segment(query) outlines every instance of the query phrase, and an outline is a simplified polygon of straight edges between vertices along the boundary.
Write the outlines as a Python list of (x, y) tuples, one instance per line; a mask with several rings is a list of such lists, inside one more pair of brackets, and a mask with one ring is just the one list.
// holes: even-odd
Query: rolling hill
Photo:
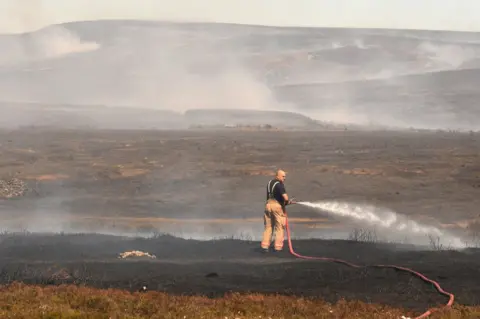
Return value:
[[(14, 125), (17, 117), (19, 123), (45, 121), (49, 123), (68, 123), (69, 112), (56, 110), (57, 120), (41, 120), (46, 116), (22, 114), (34, 104), (70, 107), (94, 106), (105, 106), (100, 115), (83, 111), (84, 123), (111, 126), (110, 111), (126, 119), (116, 120), (115, 125), (168, 127), (185, 125), (185, 119), (162, 121), (142, 109), (153, 109), (179, 113), (196, 109), (218, 109), (296, 112), (319, 120), (367, 125), (378, 124), (407, 127), (478, 130), (480, 113), (476, 83), (480, 76), (480, 34), (471, 33), (405, 30), (302, 28), (288, 28), (217, 24), (170, 23), (146, 21), (109, 20), (77, 22), (50, 26), (34, 32), (15, 35), (0, 35), (0, 100), (3, 108), (9, 110), (10, 118), (0, 122)], [(135, 117), (123, 108), (137, 109)]]

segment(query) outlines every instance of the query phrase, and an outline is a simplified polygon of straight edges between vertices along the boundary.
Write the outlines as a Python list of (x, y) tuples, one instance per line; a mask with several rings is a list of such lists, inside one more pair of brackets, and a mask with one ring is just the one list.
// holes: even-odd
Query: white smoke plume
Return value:
[[(46, 28), (20, 37), (17, 35), (2, 35), (8, 41), (6, 46), (0, 52), (0, 66), (8, 66), (47, 59), (60, 57), (71, 54), (86, 52), (97, 50), (100, 46), (97, 42), (82, 41), (76, 34), (59, 25), (53, 25)], [(27, 30), (34, 30), (41, 26), (45, 25), (49, 21), (48, 16), (43, 9), (42, 0), (23, 0), (13, 2), (10, 8), (9, 23), (18, 26), (18, 29)]]

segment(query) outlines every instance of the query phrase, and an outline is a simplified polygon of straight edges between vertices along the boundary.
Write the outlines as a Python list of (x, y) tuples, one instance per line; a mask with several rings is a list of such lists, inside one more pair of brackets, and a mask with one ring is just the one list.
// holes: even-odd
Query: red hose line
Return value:
[[(288, 217), (286, 217), (286, 229), (290, 253), (294, 256), (298, 258), (310, 260), (318, 260), (329, 261), (344, 264), (351, 267), (356, 268), (364, 268), (368, 267), (383, 268), (391, 268), (403, 271), (408, 272), (420, 278), (426, 282), (433, 284), (436, 288), (439, 293), (449, 297), (449, 301), (445, 305), (444, 307), (452, 307), (454, 300), (454, 295), (451, 293), (445, 291), (437, 282), (430, 279), (424, 275), (418, 272), (411, 269), (399, 266), (393, 265), (380, 265), (364, 266), (358, 265), (339, 259), (326, 257), (322, 257), (306, 256), (296, 253), (293, 248), (292, 243), (289, 224), (288, 221)], [(413, 319), (427, 318), (434, 312), (440, 310), (437, 308), (431, 308), (419, 316)]]

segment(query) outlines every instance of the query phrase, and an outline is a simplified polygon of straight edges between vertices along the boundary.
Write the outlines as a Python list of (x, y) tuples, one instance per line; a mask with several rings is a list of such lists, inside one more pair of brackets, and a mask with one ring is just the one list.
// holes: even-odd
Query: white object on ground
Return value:
[(143, 257), (156, 258), (156, 256), (154, 255), (149, 254), (149, 253), (136, 250), (134, 251), (129, 251), (121, 253), (120, 253), (118, 258), (138, 257)]

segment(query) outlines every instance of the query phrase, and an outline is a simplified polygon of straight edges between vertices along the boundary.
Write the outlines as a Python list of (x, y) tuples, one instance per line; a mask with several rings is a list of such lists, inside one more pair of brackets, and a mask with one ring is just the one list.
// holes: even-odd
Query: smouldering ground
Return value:
[[(22, 130), (0, 132), (0, 176), (15, 175), (28, 181), (33, 191), (24, 199), (2, 203), (4, 220), (13, 221), (8, 226), (31, 230), (51, 228), (51, 230), (86, 229), (125, 231), (162, 229), (165, 219), (208, 219), (213, 220), (261, 218), (265, 184), (274, 168), (281, 167), (288, 171), (287, 188), (290, 194), (304, 200), (364, 201), (376, 205), (381, 205), (424, 222), (437, 223), (446, 227), (463, 229), (478, 218), (480, 182), (480, 139), (478, 134), (395, 132), (319, 132), (161, 131), (113, 131)], [(316, 219), (323, 217), (299, 207), (291, 207), (291, 217)], [(170, 223), (168, 227), (181, 235), (188, 235), (190, 228), (183, 229)], [(207, 232), (223, 234), (222, 228), (214, 223)], [(18, 222), (19, 217), (35, 223)], [(315, 224), (332, 225), (332, 221)], [(134, 224), (131, 218), (139, 218)], [(246, 229), (253, 229), (250, 223)], [(92, 222), (92, 218), (102, 218)]]

